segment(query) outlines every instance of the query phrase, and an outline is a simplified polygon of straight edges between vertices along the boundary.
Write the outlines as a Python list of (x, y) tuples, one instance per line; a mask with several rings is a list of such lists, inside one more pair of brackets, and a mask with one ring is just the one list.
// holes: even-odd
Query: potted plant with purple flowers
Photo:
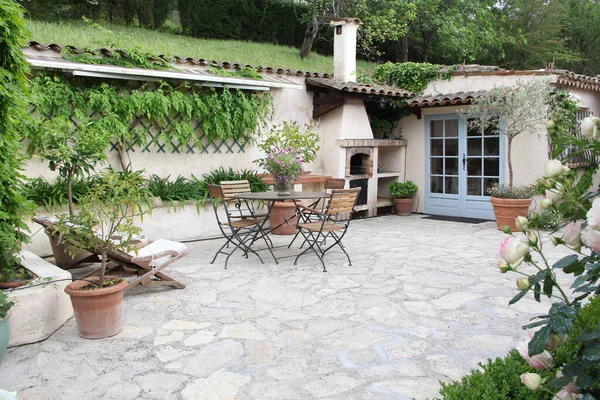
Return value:
[(258, 161), (259, 166), (263, 167), (266, 171), (274, 176), (275, 186), (280, 195), (288, 195), (293, 189), (293, 181), (301, 176), (304, 170), (303, 166), (304, 160), (297, 150), (290, 147), (282, 148), (272, 147), (271, 151), (262, 159)]

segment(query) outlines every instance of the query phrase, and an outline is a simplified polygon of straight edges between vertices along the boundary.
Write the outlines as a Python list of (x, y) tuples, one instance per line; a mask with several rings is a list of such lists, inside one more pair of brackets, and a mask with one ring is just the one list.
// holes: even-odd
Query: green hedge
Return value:
[(575, 358), (579, 345), (577, 338), (585, 325), (592, 327), (597, 326), (600, 321), (600, 297), (594, 297), (591, 302), (580, 311), (581, 320), (576, 321), (569, 335), (568, 341), (556, 350), (554, 356), (553, 368), (539, 372), (529, 366), (516, 350), (512, 350), (505, 358), (488, 359), (487, 364), (479, 364), (484, 371), (474, 370), (459, 381), (448, 384), (442, 383), (441, 396), (436, 399), (449, 400), (550, 400), (553, 396), (548, 393), (528, 390), (521, 381), (520, 375), (527, 372), (534, 372), (552, 380), (565, 363), (572, 362)]

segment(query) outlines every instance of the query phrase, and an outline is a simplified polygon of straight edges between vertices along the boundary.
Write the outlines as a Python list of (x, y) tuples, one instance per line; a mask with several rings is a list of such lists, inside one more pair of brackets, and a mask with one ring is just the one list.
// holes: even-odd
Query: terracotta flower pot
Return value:
[(10, 318), (12, 310), (9, 310), (6, 317), (0, 320), (0, 364), (4, 356), (8, 345), (10, 334)]
[(272, 207), (269, 221), (271, 228), (271, 233), (277, 235), (294, 235), (296, 232), (297, 217), (295, 216), (296, 206), (292, 201), (276, 201)]
[[(84, 338), (95, 339), (110, 337), (119, 333), (122, 328), (122, 304), (123, 294), (128, 285), (127, 281), (123, 280), (119, 283), (113, 286), (97, 289), (81, 289), (89, 284), (88, 280), (97, 281), (99, 277), (93, 277), (85, 281), (79, 280), (71, 283), (65, 288), (65, 292), (70, 295), (80, 336)], [(115, 277), (105, 277), (105, 279), (110, 279)]]
[(516, 226), (516, 218), (519, 216), (527, 216), (532, 199), (508, 199), (491, 197), (490, 201), (493, 206), (497, 224), (498, 230), (502, 230), (502, 226), (509, 226), (514, 231), (521, 231)]
[(414, 198), (410, 197), (412, 198), (394, 198), (395, 210), (396, 214), (400, 216), (407, 216), (411, 215), (413, 204), (413, 202)]

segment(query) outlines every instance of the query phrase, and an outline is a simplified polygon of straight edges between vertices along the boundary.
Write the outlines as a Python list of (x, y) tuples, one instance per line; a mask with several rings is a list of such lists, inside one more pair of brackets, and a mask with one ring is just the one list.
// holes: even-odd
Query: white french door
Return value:
[(485, 129), (471, 126), (469, 120), (455, 115), (425, 116), (426, 153), (425, 202), (425, 213), (452, 216), (486, 219), (494, 219), (493, 210), (486, 191), (491, 184), (503, 181), (504, 145), (497, 123)]

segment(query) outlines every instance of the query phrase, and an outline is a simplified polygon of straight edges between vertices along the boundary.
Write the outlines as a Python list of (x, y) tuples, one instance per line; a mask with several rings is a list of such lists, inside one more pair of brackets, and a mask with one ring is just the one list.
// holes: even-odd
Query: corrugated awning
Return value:
[(230, 88), (259, 91), (268, 91), (273, 88), (279, 88), (303, 90), (303, 85), (294, 82), (281, 76), (263, 76), (261, 80), (214, 75), (202, 68), (189, 65), (179, 65), (169, 70), (158, 70), (138, 68), (127, 68), (104, 64), (100, 65), (75, 62), (68, 61), (60, 57), (54, 57), (34, 56), (30, 54), (25, 54), (27, 60), (33, 69), (44, 70), (54, 70), (71, 73), (75, 76), (81, 76), (111, 79), (138, 80), (143, 81), (177, 80), (195, 82), (203, 86), (220, 87), (226, 86)]

